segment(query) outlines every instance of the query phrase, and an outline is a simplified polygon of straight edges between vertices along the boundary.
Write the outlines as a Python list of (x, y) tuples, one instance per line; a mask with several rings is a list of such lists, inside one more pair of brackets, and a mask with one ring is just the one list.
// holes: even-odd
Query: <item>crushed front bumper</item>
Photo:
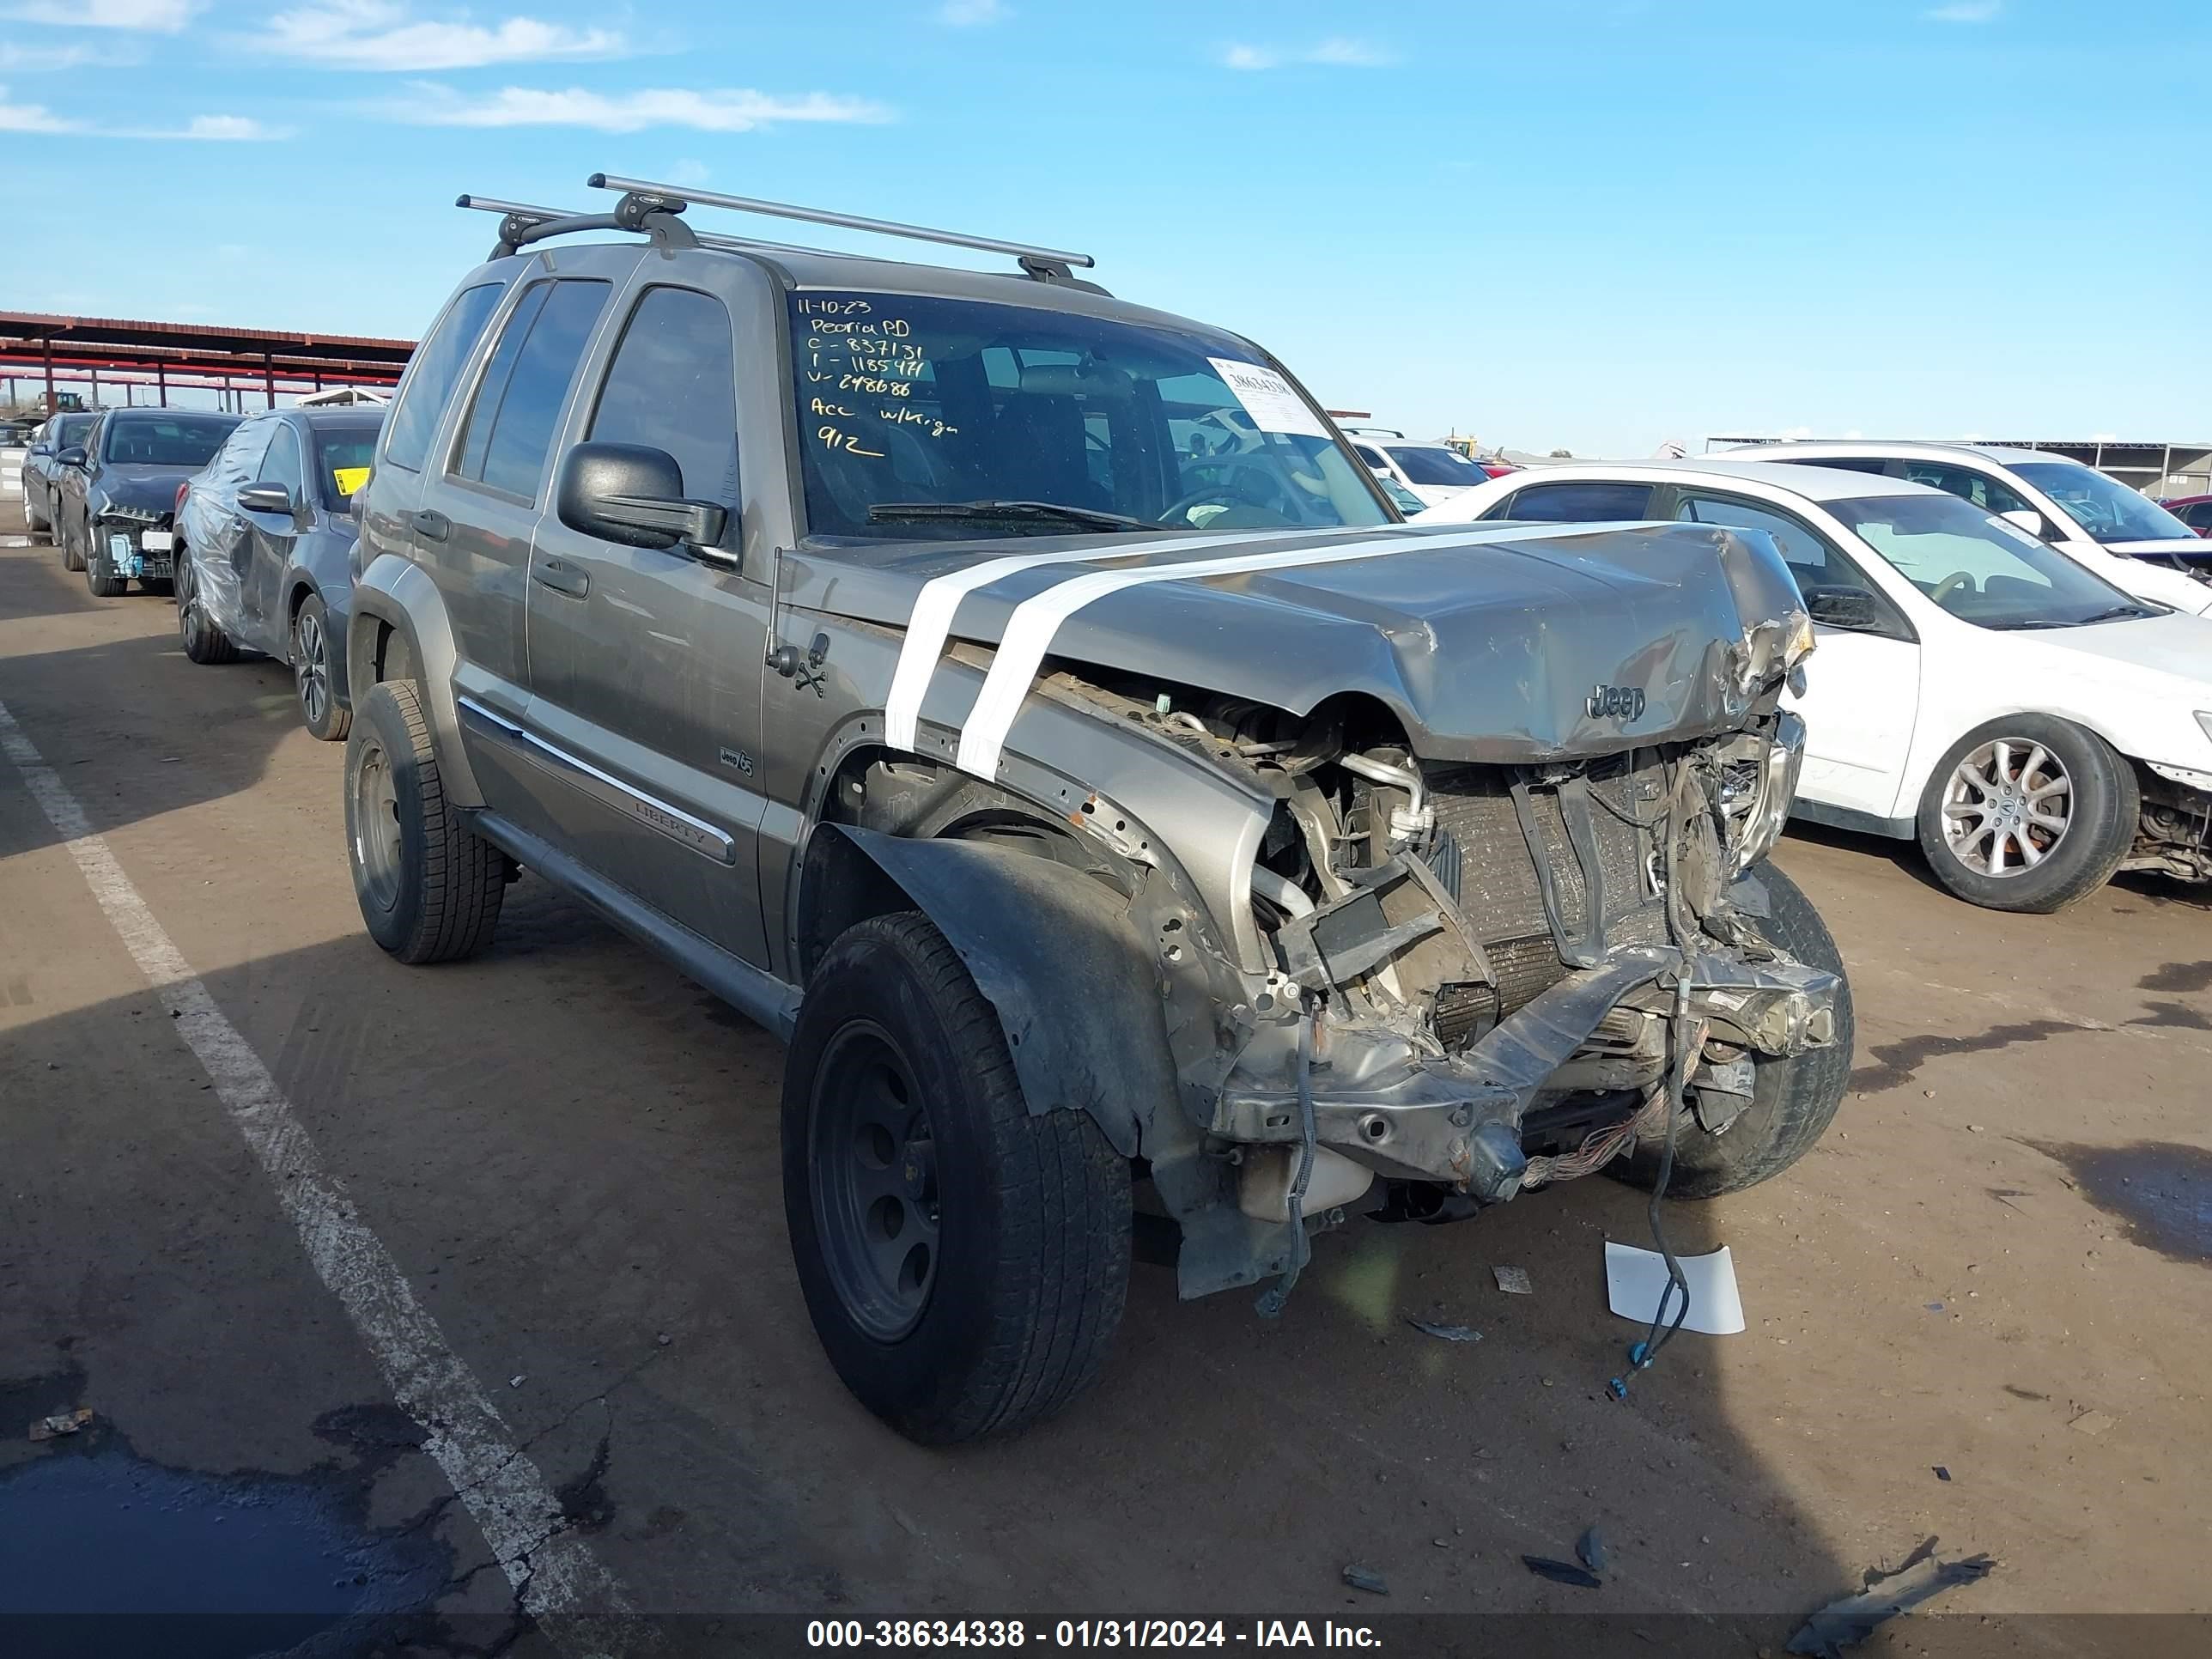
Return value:
[[(1599, 964), (1570, 973), (1459, 1054), (1441, 1056), (1409, 1026), (1382, 1023), (1331, 1024), (1321, 1015), (1310, 1088), (1316, 1145), (1344, 1154), (1385, 1176), (1439, 1182), (1486, 1203), (1501, 1202), (1518, 1191), (1526, 1161), (1520, 1146), (1521, 1119), (1548, 1083), (1618, 1009), (1671, 1014), (1685, 970), (1683, 954), (1674, 946), (1632, 946), (1610, 951)], [(1723, 947), (1698, 951), (1686, 965), (1688, 1016), (1719, 1039), (1771, 1057), (1787, 1057), (1833, 1043), (1839, 981), (1835, 975), (1784, 958), (1759, 963)], [(1288, 1040), (1256, 1041), (1226, 1082), (1214, 1127), (1229, 1139), (1247, 1143), (1298, 1143), (1304, 1137), (1295, 1073), (1279, 1063), (1296, 1049), (1295, 1019)]]

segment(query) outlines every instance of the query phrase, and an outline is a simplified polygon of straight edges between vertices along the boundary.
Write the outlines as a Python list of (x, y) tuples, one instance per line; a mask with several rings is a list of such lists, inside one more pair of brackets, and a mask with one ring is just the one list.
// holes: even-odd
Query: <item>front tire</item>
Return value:
[(123, 574), (112, 572), (88, 524), (84, 532), (82, 568), (85, 573), (88, 590), (95, 598), (119, 597), (127, 590), (130, 579)]
[(58, 517), (52, 524), (52, 535), (60, 550), (64, 569), (72, 572), (83, 572), (86, 567), (84, 556), (65, 524)]
[(836, 1373), (860, 1401), (909, 1439), (946, 1445), (1021, 1427), (1058, 1411), (1096, 1381), (1122, 1315), (1130, 1263), (1132, 1227), (1128, 1165), (1084, 1112), (1030, 1112), (994, 1011), (944, 936), (921, 914), (908, 912), (857, 923), (832, 945), (809, 983), (787, 1066), (781, 1127), (785, 1206), (798, 1277), (817, 1335)]
[[(1838, 975), (1832, 1045), (1788, 1057), (1754, 1056), (1752, 1103), (1719, 1134), (1710, 1133), (1691, 1115), (1678, 1121), (1668, 1196), (1705, 1200), (1748, 1188), (1780, 1174), (1811, 1150), (1832, 1121), (1848, 1085), (1855, 1042), (1854, 1012), (1849, 980), (1835, 943), (1814, 907), (1794, 882), (1769, 863), (1754, 871), (1767, 892), (1770, 914), (1759, 925), (1771, 943), (1796, 960)], [(1648, 1139), (1640, 1141), (1631, 1157), (1609, 1167), (1619, 1178), (1648, 1189), (1656, 1182), (1663, 1149)]]
[(368, 930), (383, 949), (403, 963), (420, 964), (466, 957), (489, 945), (495, 928), (505, 891), (505, 859), (496, 848), (468, 830), (445, 793), (427, 719), (412, 684), (386, 681), (373, 687), (357, 710), (346, 757), (345, 798), (349, 854), (359, 904)]
[(291, 658), (303, 723), (310, 734), (326, 742), (344, 739), (351, 724), (351, 712), (337, 701), (332, 673), (327, 612), (321, 599), (311, 592), (303, 599), (293, 624)]
[(2049, 914), (2080, 901), (2107, 884), (2133, 845), (2140, 818), (2139, 788), (2130, 765), (2099, 737), (2069, 722), (2042, 714), (2015, 714), (1992, 720), (1967, 733), (1941, 759), (1924, 790), (1917, 822), (1918, 842), (1935, 877), (1948, 890), (1972, 903), (2002, 911)]
[(33, 536), (49, 532), (52, 528), (51, 522), (34, 507), (31, 505), (27, 493), (24, 507), (27, 532)]

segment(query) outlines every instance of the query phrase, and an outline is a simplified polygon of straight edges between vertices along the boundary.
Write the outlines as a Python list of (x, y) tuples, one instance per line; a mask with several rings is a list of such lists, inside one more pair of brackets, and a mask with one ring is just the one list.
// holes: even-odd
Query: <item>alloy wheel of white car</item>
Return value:
[(1976, 874), (2000, 878), (2014, 877), (2038, 866), (2057, 849), (2070, 825), (2073, 782), (2062, 763), (2044, 745), (2026, 738), (1999, 738), (1978, 746), (1954, 767), (1948, 784), (1942, 806), (1944, 839), (1954, 856)]

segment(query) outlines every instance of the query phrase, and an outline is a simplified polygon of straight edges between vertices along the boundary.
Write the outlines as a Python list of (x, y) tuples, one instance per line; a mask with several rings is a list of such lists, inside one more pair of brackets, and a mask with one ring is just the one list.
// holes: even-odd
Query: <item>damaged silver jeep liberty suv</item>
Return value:
[[(586, 214), (462, 198), (501, 216), (493, 257), (465, 277), (412, 360), (366, 486), (346, 653), (357, 701), (344, 781), (350, 857), (367, 930), (404, 963), (465, 957), (491, 940), (506, 885), (526, 868), (591, 904), (790, 1045), (781, 1106), (782, 1183), (798, 1279), (829, 1360), (860, 1401), (914, 1439), (944, 1443), (1017, 1427), (1060, 1407), (1097, 1376), (1121, 1318), (1134, 1245), (1172, 1257), (1184, 1297), (1249, 1285), (1277, 1312), (1318, 1235), (1352, 1218), (1441, 1223), (1597, 1170), (1699, 1197), (1764, 1181), (1805, 1153), (1835, 1114), (1850, 1053), (1850, 1000), (1833, 942), (1806, 897), (1764, 862), (1791, 804), (1803, 731), (1778, 702), (1814, 639), (1788, 569), (1765, 536), (1717, 526), (1407, 526), (1297, 382), (1242, 337), (1110, 298), (1073, 254), (599, 175), (612, 210)], [(864, 258), (709, 233), (697, 207), (763, 212), (1013, 256), (1004, 274)]]

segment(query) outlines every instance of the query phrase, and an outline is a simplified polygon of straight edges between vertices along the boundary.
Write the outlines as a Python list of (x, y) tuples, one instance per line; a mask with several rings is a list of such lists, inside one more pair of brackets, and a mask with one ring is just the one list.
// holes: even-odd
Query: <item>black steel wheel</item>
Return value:
[(811, 1112), (811, 1170), (814, 1212), (822, 1218), (825, 1271), (848, 1317), (878, 1341), (896, 1341), (914, 1329), (927, 1305), (938, 1265), (940, 1206), (933, 1132), (913, 1065), (880, 1024), (862, 1019), (839, 1030), (816, 1071)]
[(1122, 1315), (1133, 1231), (1128, 1164), (1081, 1110), (1030, 1111), (996, 1014), (951, 945), (924, 915), (910, 912), (862, 921), (834, 941), (810, 979), (787, 1060), (782, 1107), (784, 1198), (795, 1267), (815, 1329), (837, 1374), (862, 1404), (913, 1440), (939, 1445), (1015, 1430), (1060, 1409), (1096, 1380)]

